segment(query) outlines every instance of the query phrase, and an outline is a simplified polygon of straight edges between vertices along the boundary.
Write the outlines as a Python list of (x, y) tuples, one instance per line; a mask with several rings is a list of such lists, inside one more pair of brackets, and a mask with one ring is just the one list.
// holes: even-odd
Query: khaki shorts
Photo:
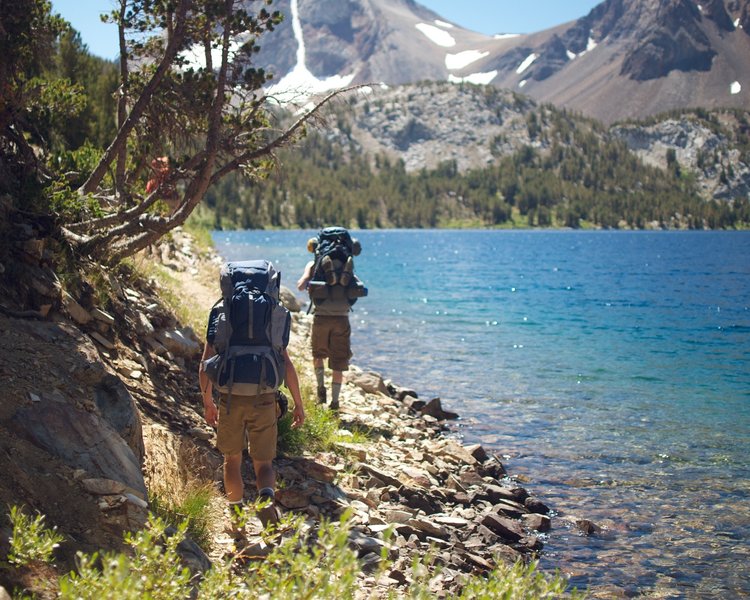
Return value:
[(274, 391), (257, 396), (244, 396), (232, 395), (229, 401), (229, 414), (226, 413), (226, 395), (222, 394), (220, 400), (217, 436), (217, 447), (222, 454), (232, 455), (241, 453), (245, 446), (245, 433), (247, 432), (249, 454), (254, 459), (264, 461), (276, 458), (277, 434), (277, 407), (276, 396)]
[(348, 371), (349, 360), (352, 356), (350, 342), (351, 330), (348, 316), (322, 316), (314, 315), (311, 338), (312, 354), (314, 359), (321, 359), (328, 358), (329, 369), (339, 371)]

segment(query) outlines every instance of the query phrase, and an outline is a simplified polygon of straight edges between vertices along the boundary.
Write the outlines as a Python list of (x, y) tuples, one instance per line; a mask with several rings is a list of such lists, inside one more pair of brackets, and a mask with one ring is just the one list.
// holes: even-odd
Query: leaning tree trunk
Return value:
[[(117, 124), (118, 130), (121, 129), (127, 118), (127, 105), (129, 78), (128, 63), (128, 57), (125, 33), (124, 22), (127, 6), (127, 0), (120, 0), (120, 7), (118, 28), (120, 55), (119, 59), (120, 69), (120, 86), (118, 92), (117, 117)], [(126, 176), (127, 147), (124, 143), (118, 152), (115, 174), (115, 187), (116, 193), (119, 198), (123, 197), (125, 188)]]
[[(169, 219), (163, 222), (159, 219), (149, 222), (151, 228), (115, 247), (109, 255), (110, 262), (116, 262), (147, 247), (172, 229), (184, 223), (184, 222), (203, 198), (212, 180), (213, 171), (219, 149), (223, 110), (227, 101), (226, 93), (227, 85), (227, 72), (229, 67), (230, 26), (223, 29), (222, 54), (214, 99), (212, 105), (205, 145), (205, 157), (197, 174), (190, 182), (179, 207)], [(227, 9), (231, 8), (233, 0), (227, 0)]]
[(163, 56), (156, 70), (135, 103), (129, 115), (118, 131), (116, 136), (85, 183), (79, 189), (80, 194), (89, 194), (95, 191), (104, 177), (109, 167), (125, 146), (128, 138), (142, 116), (151, 99), (164, 77), (171, 68), (174, 59), (183, 42), (185, 33), (187, 12), (191, 4), (190, 0), (181, 0), (176, 15), (174, 32), (169, 39)]

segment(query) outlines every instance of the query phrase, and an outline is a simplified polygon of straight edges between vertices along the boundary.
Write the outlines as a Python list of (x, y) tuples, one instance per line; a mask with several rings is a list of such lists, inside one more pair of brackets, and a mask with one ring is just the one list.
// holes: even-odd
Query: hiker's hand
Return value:
[(305, 414), (304, 409), (301, 402), (295, 402), (295, 406), (293, 416), (292, 428), (297, 428), (302, 426), (306, 418)]
[(209, 404), (204, 402), (204, 415), (207, 422), (209, 426), (214, 427), (217, 425), (218, 411), (215, 403), (212, 400)]
[(299, 279), (297, 283), (297, 287), (299, 291), (304, 291), (307, 287), (309, 280), (309, 278), (305, 277), (303, 277)]

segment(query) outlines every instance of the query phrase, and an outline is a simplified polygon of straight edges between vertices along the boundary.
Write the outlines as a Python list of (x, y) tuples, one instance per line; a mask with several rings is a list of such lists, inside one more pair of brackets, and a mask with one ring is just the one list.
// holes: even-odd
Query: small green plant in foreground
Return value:
[(55, 527), (49, 528), (45, 527), (45, 517), (39, 514), (34, 517), (27, 515), (20, 507), (12, 506), (9, 515), (13, 530), (10, 540), (10, 549), (8, 555), (8, 560), (12, 565), (23, 566), (35, 561), (47, 563), (52, 562), (53, 552), (65, 538), (57, 532)]
[(166, 535), (167, 524), (162, 520), (151, 515), (146, 529), (124, 536), (131, 549), (130, 555), (113, 553), (87, 555), (79, 552), (77, 556), (78, 571), (67, 575), (60, 580), (60, 598), (67, 600), (92, 600), (100, 598), (116, 598), (120, 600), (139, 600), (146, 597), (155, 600), (187, 599), (191, 596), (191, 573), (182, 565), (176, 548), (184, 538), (187, 524), (181, 525), (173, 535)]
[[(202, 574), (191, 573), (182, 563), (177, 548), (185, 537), (188, 525), (184, 522), (169, 534), (167, 522), (151, 514), (145, 529), (124, 535), (130, 551), (126, 553), (77, 554), (78, 569), (60, 578), (58, 597), (64, 600), (97, 600), (101, 598), (166, 600), (250, 598), (263, 598), (267, 600), (353, 598), (361, 595), (359, 575), (362, 569), (356, 553), (349, 545), (350, 525), (347, 515), (337, 522), (323, 522), (311, 529), (300, 516), (286, 515), (285, 529), (289, 531), (264, 560), (240, 563), (234, 558), (215, 562), (209, 570)], [(536, 570), (536, 564), (528, 566), (518, 563), (512, 566), (502, 565), (486, 576), (467, 576), (462, 591), (454, 597), (460, 600), (490, 599), (523, 600), (542, 600), (557, 598), (583, 599), (578, 592), (565, 593), (565, 579), (559, 576), (549, 579)], [(49, 556), (60, 537), (43, 527), (43, 517), (28, 518), (17, 509), (11, 509), (11, 519), (14, 524), (14, 538), (27, 540), (15, 551), (13, 564)], [(433, 561), (434, 555), (428, 554), (414, 561), (410, 586), (389, 591), (387, 597), (431, 600), (440, 596), (441, 570)], [(392, 566), (388, 559), (389, 537), (385, 535), (379, 573), (386, 573)], [(16, 536), (19, 527), (28, 533)], [(46, 551), (39, 550), (43, 539)]]
[(502, 565), (495, 569), (486, 579), (475, 577), (471, 578), (459, 597), (463, 600), (496, 599), (506, 600), (545, 599), (568, 598), (572, 600), (582, 600), (585, 596), (576, 590), (566, 593), (566, 579), (558, 575), (550, 579), (537, 570), (537, 562), (526, 565), (519, 561), (512, 565)]
[(205, 550), (210, 549), (212, 538), (212, 526), (217, 517), (212, 507), (212, 502), (218, 493), (212, 484), (191, 484), (178, 494), (166, 489), (152, 495), (150, 501), (153, 512), (172, 526), (177, 527), (184, 522), (187, 526), (186, 534)]

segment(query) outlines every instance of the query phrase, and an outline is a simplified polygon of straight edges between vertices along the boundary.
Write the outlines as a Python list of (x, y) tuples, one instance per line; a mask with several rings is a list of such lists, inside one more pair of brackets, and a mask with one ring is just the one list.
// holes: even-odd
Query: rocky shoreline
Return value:
[[(535, 557), (542, 548), (541, 534), (550, 530), (551, 520), (549, 507), (508, 476), (499, 458), (489, 454), (479, 445), (465, 446), (447, 435), (446, 417), (455, 416), (443, 410), (438, 398), (424, 403), (414, 393), (385, 381), (376, 373), (363, 372), (355, 368), (347, 374), (339, 416), (343, 432), (361, 430), (370, 432), (371, 439), (366, 443), (338, 443), (339, 453), (320, 454), (310, 458), (281, 458), (277, 460), (279, 476), (285, 485), (278, 495), (279, 504), (290, 510), (303, 511), (312, 516), (338, 517), (345, 509), (352, 512), (352, 542), (364, 564), (363, 583), (387, 588), (409, 585), (413, 557), (423, 555), (434, 545), (442, 572), (434, 586), (446, 593), (460, 589), (462, 574), (488, 572), (501, 560), (509, 563)], [(389, 527), (395, 532), (388, 550), (393, 566), (387, 577), (376, 581), (367, 581), (368, 566), (373, 568), (379, 563), (383, 531)], [(348, 457), (343, 464), (340, 455)]]
[[(37, 296), (36, 302), (15, 302), (36, 312), (33, 319), (2, 316), (4, 371), (10, 373), (6, 401), (0, 404), (0, 425), (5, 435), (0, 465), (8, 474), (0, 498), (6, 504), (25, 503), (46, 514), (68, 538), (61, 569), (72, 567), (75, 550), (118, 549), (122, 532), (145, 524), (149, 498), (166, 490), (182, 490), (197, 482), (221, 485), (221, 457), (215, 448), (215, 434), (204, 422), (196, 375), (202, 342), (189, 327), (182, 326), (162, 301), (167, 292), (180, 294), (206, 313), (214, 297), (220, 259), (212, 252), (197, 252), (190, 237), (177, 230), (146, 260), (156, 260), (174, 274), (173, 290), (165, 290), (155, 280), (126, 283), (110, 273), (106, 278), (111, 300), (105, 311), (91, 294), (64, 288), (40, 258), (27, 269), (43, 271), (47, 285), (28, 289)], [(433, 549), (440, 572), (432, 582), (439, 597), (460, 590), (465, 575), (489, 572), (498, 563), (537, 558), (552, 524), (549, 507), (508, 475), (500, 459), (477, 444), (466, 446), (450, 434), (448, 422), (457, 416), (444, 409), (437, 398), (425, 402), (413, 391), (354, 367), (346, 375), (339, 414), (339, 440), (334, 451), (277, 458), (279, 488), (277, 498), (281, 511), (301, 514), (313, 530), (322, 519), (335, 520), (347, 511), (351, 514), (350, 542), (362, 561), (360, 586), (363, 592), (407, 594), (413, 560)], [(293, 315), (291, 354), (303, 382), (313, 382), (309, 341), (312, 317), (304, 314), (291, 290), (283, 296)], [(193, 543), (184, 548), (184, 561), (195, 571), (205, 570), (214, 559), (232, 555), (238, 550), (217, 530), (210, 556)], [(385, 576), (375, 577), (384, 547), (393, 565)], [(246, 498), (254, 498), (253, 481), (246, 481)], [(28, 463), (24, 473), (12, 465), (18, 458)], [(582, 520), (577, 525), (584, 534), (591, 524)], [(36, 472), (46, 485), (32, 485)], [(259, 533), (256, 523), (249, 533)]]
[[(410, 583), (412, 562), (432, 548), (436, 548), (436, 565), (440, 565), (440, 575), (433, 583), (435, 591), (445, 596), (460, 589), (464, 575), (489, 572), (502, 560), (508, 564), (535, 559), (542, 549), (544, 536), (551, 528), (550, 508), (510, 477), (498, 456), (487, 452), (481, 445), (464, 445), (450, 433), (449, 422), (459, 416), (443, 408), (439, 397), (424, 401), (414, 391), (383, 379), (382, 375), (353, 366), (346, 374), (338, 416), (340, 424), (339, 436), (344, 439), (358, 432), (366, 432), (366, 443), (337, 442), (335, 451), (302, 456), (280, 456), (276, 461), (279, 484), (277, 501), (281, 509), (305, 515), (311, 528), (322, 518), (337, 520), (346, 510), (351, 514), (351, 544), (362, 561), (362, 590), (405, 591)], [(290, 352), (302, 380), (313, 381), (309, 338), (313, 316), (307, 315), (291, 290), (283, 288), (282, 299), (294, 316)], [(386, 577), (373, 579), (384, 545), (393, 564)], [(254, 497), (252, 482), (246, 482), (246, 497)], [(382, 537), (387, 528), (394, 532), (387, 544)]]

